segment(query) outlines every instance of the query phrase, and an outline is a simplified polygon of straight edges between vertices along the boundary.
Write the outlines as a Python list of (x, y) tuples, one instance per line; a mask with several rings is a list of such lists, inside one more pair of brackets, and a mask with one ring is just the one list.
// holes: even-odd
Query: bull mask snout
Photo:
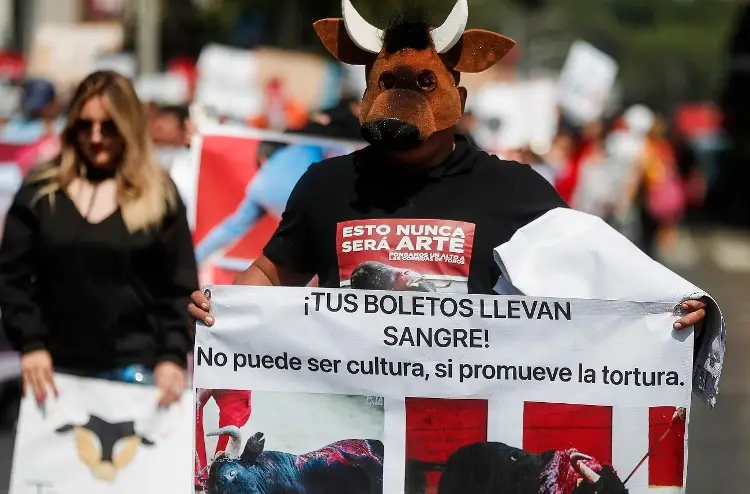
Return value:
[[(361, 131), (364, 138), (371, 144), (385, 149), (400, 150), (408, 150), (419, 146), (420, 142), (430, 137), (436, 130), (435, 122), (432, 109), (428, 100), (420, 91), (398, 87), (383, 91), (374, 98), (371, 105), (367, 105), (366, 100), (361, 117), (362, 125)], [(365, 100), (369, 99), (366, 93)]]
[(420, 131), (415, 125), (405, 122), (397, 118), (386, 118), (364, 124), (361, 129), (363, 136), (367, 142), (384, 148), (398, 150), (405, 150), (412, 149), (418, 146), (420, 142)]

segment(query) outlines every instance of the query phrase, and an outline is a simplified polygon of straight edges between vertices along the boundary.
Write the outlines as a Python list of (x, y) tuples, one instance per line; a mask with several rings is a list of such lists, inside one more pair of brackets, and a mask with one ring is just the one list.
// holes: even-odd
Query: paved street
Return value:
[(695, 401), (689, 429), (688, 494), (733, 494), (747, 491), (747, 486), (750, 482), (750, 293), (750, 240), (722, 232), (717, 234), (694, 235), (693, 243), (698, 257), (696, 265), (679, 269), (683, 275), (713, 295), (722, 306), (728, 326), (727, 342), (728, 346), (718, 403), (714, 411)]
[[(679, 241), (676, 248), (667, 254), (664, 262), (716, 297), (724, 310), (728, 325), (728, 349), (718, 405), (713, 411), (702, 403), (694, 402), (689, 432), (690, 453), (688, 469), (688, 494), (744, 494), (750, 481), (750, 237), (738, 236), (727, 231), (692, 235)], [(0, 493), (4, 493), (9, 479), (13, 444), (12, 433), (0, 433)]]

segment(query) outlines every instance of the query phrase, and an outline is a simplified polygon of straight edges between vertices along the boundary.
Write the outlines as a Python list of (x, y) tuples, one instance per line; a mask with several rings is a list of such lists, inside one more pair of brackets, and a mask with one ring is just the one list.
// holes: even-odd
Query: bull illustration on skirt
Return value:
[(141, 445), (151, 446), (155, 444), (143, 435), (136, 432), (136, 425), (134, 421), (111, 423), (92, 415), (84, 425), (67, 424), (57, 429), (57, 433), (66, 433), (73, 431), (80, 460), (89, 468), (95, 478), (108, 482), (114, 482), (119, 471), (131, 463), (135, 457)]
[(344, 494), (383, 494), (383, 465), (384, 447), (380, 441), (368, 439), (348, 439), (335, 442), (316, 450), (300, 455), (276, 451), (264, 451), (265, 441), (263, 433), (258, 432), (248, 439), (242, 451), (240, 430), (233, 425), (208, 434), (209, 436), (230, 435), (230, 440), (225, 452), (219, 453), (210, 467), (207, 488), (208, 494), (327, 494), (333, 492)]

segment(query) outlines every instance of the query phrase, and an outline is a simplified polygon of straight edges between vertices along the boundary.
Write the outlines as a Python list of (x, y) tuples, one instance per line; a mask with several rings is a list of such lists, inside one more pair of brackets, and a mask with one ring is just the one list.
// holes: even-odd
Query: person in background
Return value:
[(171, 170), (176, 160), (189, 156), (189, 147), (192, 134), (189, 118), (189, 108), (182, 106), (169, 106), (156, 107), (149, 115), (149, 135), (155, 147), (155, 154), (160, 164), (167, 170)]
[[(300, 177), (306, 172), (310, 165), (326, 158), (348, 153), (352, 149), (345, 147), (328, 147), (320, 144), (304, 143), (289, 145), (266, 142), (261, 144), (259, 151), (259, 171), (247, 186), (244, 199), (238, 206), (234, 213), (212, 229), (196, 247), (196, 257), (199, 264), (216, 252), (238, 241), (254, 226), (264, 213), (270, 214), (280, 219), (290, 195)], [(357, 115), (352, 114), (359, 108), (351, 105), (348, 112), (337, 111), (327, 114), (329, 119), (321, 118), (326, 124), (312, 122), (302, 129), (288, 133), (318, 137), (355, 140), (361, 140), (360, 124)]]
[(154, 145), (168, 147), (183, 147), (189, 145), (191, 136), (189, 130), (189, 111), (186, 106), (169, 105), (157, 108), (151, 117), (149, 123), (149, 134)]
[(507, 159), (528, 165), (535, 171), (547, 180), (550, 184), (554, 184), (555, 180), (555, 176), (556, 169), (547, 162), (546, 159), (540, 156), (531, 149), (529, 145), (526, 145), (519, 149), (512, 150), (507, 153)]
[(341, 139), (358, 140), (362, 139), (359, 120), (359, 114), (361, 103), (360, 98), (350, 94), (345, 94), (336, 105), (331, 108), (311, 114), (309, 123), (302, 129), (300, 129), (300, 133), (327, 135)]
[[(32, 170), (16, 194), (8, 212), (0, 250), (0, 304), (5, 332), (14, 349), (20, 352), (24, 393), (33, 392), (38, 402), (46, 400), (50, 388), (56, 393), (53, 372), (135, 383), (154, 384), (161, 390), (159, 404), (165, 407), (177, 401), (186, 388), (187, 354), (192, 350), (193, 338), (183, 311), (191, 292), (198, 287), (197, 272), (185, 208), (170, 177), (159, 167), (150, 147), (145, 113), (129, 80), (116, 73), (104, 70), (87, 76), (76, 89), (68, 111), (59, 157)], [(85, 306), (84, 310), (69, 301), (72, 293)]]
[(566, 204), (571, 204), (577, 188), (581, 167), (588, 161), (593, 161), (602, 158), (604, 153), (604, 122), (597, 120), (585, 124), (580, 130), (575, 131), (575, 142), (573, 151), (564, 167), (561, 169), (556, 178), (555, 187), (558, 193)]
[(66, 122), (61, 115), (61, 106), (54, 85), (45, 79), (27, 79), (22, 85), (21, 115), (11, 119), (2, 129), (0, 133), (0, 141), (19, 144), (35, 142), (51, 134), (60, 134)]
[(575, 147), (575, 139), (571, 132), (565, 129), (560, 129), (557, 133), (552, 142), (549, 150), (545, 156), (545, 160), (550, 166), (554, 168), (557, 174), (564, 169), (565, 165), (570, 159)]
[(677, 238), (677, 226), (685, 212), (687, 200), (684, 183), (679, 171), (674, 150), (666, 136), (666, 127), (663, 119), (655, 115), (654, 124), (646, 136), (645, 145), (631, 172), (631, 178), (627, 188), (628, 200), (638, 208), (641, 236), (639, 246), (648, 255), (655, 258), (660, 251), (673, 245)]

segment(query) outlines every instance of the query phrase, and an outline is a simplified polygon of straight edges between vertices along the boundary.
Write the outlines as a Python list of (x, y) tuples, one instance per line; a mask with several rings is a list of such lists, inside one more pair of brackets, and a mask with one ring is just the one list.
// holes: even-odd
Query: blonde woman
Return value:
[(59, 157), (31, 171), (17, 193), (7, 216), (0, 252), (0, 306), (4, 328), (13, 347), (20, 352), (24, 392), (33, 392), (39, 402), (45, 400), (49, 389), (56, 393), (52, 371), (130, 382), (157, 385), (161, 391), (160, 405), (167, 406), (178, 400), (186, 385), (186, 362), (193, 340), (183, 312), (191, 292), (198, 287), (195, 261), (185, 208), (171, 179), (156, 163), (148, 140), (146, 115), (130, 82), (114, 72), (93, 72), (80, 84), (70, 104)]

